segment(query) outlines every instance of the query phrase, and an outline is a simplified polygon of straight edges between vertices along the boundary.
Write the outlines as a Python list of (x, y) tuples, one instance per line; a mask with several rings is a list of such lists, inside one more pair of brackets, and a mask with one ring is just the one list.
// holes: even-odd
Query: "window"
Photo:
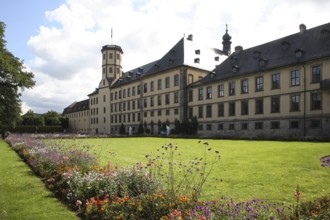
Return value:
[(224, 84), (220, 84), (219, 86), (218, 84), (218, 97), (224, 97)]
[(115, 92), (115, 100), (117, 100), (117, 94), (119, 93)]
[(290, 128), (293, 129), (298, 129), (299, 127), (299, 121), (290, 121)]
[(147, 93), (147, 83), (144, 83), (143, 88), (144, 86), (144, 93)]
[(242, 101), (241, 102), (241, 115), (248, 115), (248, 100), (244, 100)]
[(229, 94), (230, 96), (235, 95), (235, 82), (230, 82), (229, 85)]
[(229, 102), (229, 116), (234, 116), (235, 114), (235, 102), (231, 102), (230, 104)]
[(109, 53), (109, 59), (113, 59), (113, 53)]
[(199, 106), (198, 109), (198, 116), (199, 118), (203, 118), (203, 106)]
[(123, 102), (122, 106), (123, 104), (123, 111), (127, 110), (126, 109), (126, 102)]
[(276, 74), (272, 74), (271, 79), (272, 80), (271, 83), (272, 89), (279, 89), (280, 87), (280, 74), (278, 73), (274, 73)]
[(174, 86), (179, 86), (179, 75), (175, 75), (174, 78)]
[(319, 92), (312, 92), (311, 95), (311, 110), (321, 110), (322, 108), (321, 93)]
[(106, 68), (103, 68), (102, 71), (103, 74), (105, 74), (106, 70)]
[(278, 96), (274, 96), (272, 97), (271, 98), (271, 113), (279, 113), (280, 111), (280, 97)]
[(147, 98), (144, 98), (143, 101), (143, 107), (146, 108), (147, 108)]
[(241, 81), (241, 93), (244, 94), (248, 93), (248, 81), (249, 80), (245, 79)]
[(150, 92), (154, 91), (154, 81), (151, 81), (150, 84)]
[(127, 97), (130, 97), (131, 95), (131, 88), (128, 88), (127, 91)]
[(157, 98), (157, 102), (158, 106), (161, 106), (162, 104), (162, 99), (160, 94)]
[(212, 106), (211, 105), (207, 105), (206, 108), (206, 116), (207, 118), (211, 118), (212, 116)]
[(256, 103), (255, 110), (255, 114), (263, 114), (263, 99), (256, 99), (255, 102)]
[(193, 108), (191, 107), (189, 108), (188, 109), (188, 118), (192, 118), (193, 116)]
[(160, 116), (162, 115), (162, 111), (160, 110), (158, 110), (158, 114), (157, 112), (158, 116)]
[(179, 94), (180, 93), (176, 92), (174, 94), (174, 103), (178, 103), (179, 101)]
[(167, 77), (165, 79), (165, 88), (170, 88), (170, 79), (171, 78)]
[(207, 88), (206, 99), (211, 99), (212, 97), (212, 87), (210, 86), (208, 87)]
[(150, 111), (150, 117), (154, 117), (154, 111)]
[(263, 76), (257, 76), (256, 79), (256, 91), (263, 91)]
[(223, 103), (219, 103), (218, 106), (218, 117), (224, 117), (224, 104)]
[(212, 130), (212, 125), (210, 124), (206, 124), (206, 130)]
[(127, 110), (130, 110), (130, 104), (131, 104), (129, 100), (127, 103)]
[(243, 130), (247, 130), (248, 128), (248, 123), (242, 123), (241, 126), (242, 131)]
[(106, 113), (106, 108), (104, 107), (103, 109), (103, 113)]
[(141, 94), (141, 86), (139, 84), (137, 87), (137, 95)]
[(311, 119), (310, 126), (312, 128), (322, 128), (322, 121), (319, 119), (313, 119), (312, 121)]
[[(141, 100), (140, 99), (136, 101), (137, 105), (137, 109), (140, 109), (141, 107)], [(119, 105), (121, 104), (120, 102)]]
[(174, 115), (178, 115), (179, 113), (179, 109), (175, 108), (177, 109), (174, 109)]
[(198, 130), (203, 130), (203, 124), (199, 124), (198, 126)]
[(293, 95), (291, 96), (290, 111), (299, 111), (300, 109), (300, 95)]
[(152, 97), (154, 96), (150, 97), (150, 106), (153, 107), (154, 105), (154, 97)]
[(136, 86), (132, 87), (132, 96), (135, 96), (135, 87)]
[(218, 130), (223, 130), (224, 128), (223, 129), (223, 124), (218, 124)]
[(263, 122), (255, 122), (255, 130), (258, 130), (263, 129)]
[(118, 98), (121, 99), (122, 95), (122, 91), (120, 90), (118, 93)]
[(133, 100), (132, 103), (132, 110), (135, 110), (135, 100)]
[(188, 101), (191, 102), (193, 101), (193, 90), (189, 90), (188, 93)]
[(292, 70), (291, 73), (291, 86), (296, 86), (300, 85), (300, 74), (299, 70)]
[(203, 88), (198, 88), (198, 100), (203, 100)]
[(165, 113), (167, 116), (170, 115), (170, 110), (168, 109), (166, 109)]
[(104, 94), (103, 96), (103, 102), (107, 101), (106, 100), (106, 96)]
[(320, 82), (321, 78), (321, 66), (317, 65), (319, 66), (312, 66), (312, 81), (310, 82), (315, 83)]
[(166, 94), (165, 97), (165, 104), (168, 105), (169, 105), (170, 101), (170, 94)]
[(112, 102), (113, 98), (113, 93), (111, 93), (110, 95), (110, 99)]
[(235, 129), (235, 125), (233, 124), (229, 124), (229, 130), (234, 130)]
[(278, 121), (271, 121), (271, 129), (279, 129), (280, 127), (280, 122)]
[(157, 84), (157, 89), (160, 90), (162, 89), (162, 80), (160, 79), (158, 79)]

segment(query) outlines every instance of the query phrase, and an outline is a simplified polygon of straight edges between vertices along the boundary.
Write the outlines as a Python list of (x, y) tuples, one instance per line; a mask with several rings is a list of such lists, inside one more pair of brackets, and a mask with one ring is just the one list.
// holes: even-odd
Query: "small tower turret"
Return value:
[(110, 78), (113, 79), (117, 79), (121, 77), (123, 73), (122, 68), (121, 61), (122, 63), (122, 57), (123, 51), (121, 47), (116, 45), (106, 45), (104, 46), (103, 46), (101, 51), (102, 53), (102, 79)]
[(223, 36), (222, 39), (224, 40), (222, 41), (223, 47), (223, 51), (228, 57), (231, 53), (231, 43), (233, 43), (229, 40), (231, 40), (231, 36), (228, 33), (228, 26), (226, 23), (226, 32)]

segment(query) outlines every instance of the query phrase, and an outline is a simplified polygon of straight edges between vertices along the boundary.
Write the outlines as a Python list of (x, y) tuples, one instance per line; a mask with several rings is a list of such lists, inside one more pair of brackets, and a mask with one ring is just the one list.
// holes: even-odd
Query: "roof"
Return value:
[[(221, 50), (213, 48), (208, 48), (202, 47), (192, 40), (192, 35), (189, 35), (188, 38), (182, 38), (160, 59), (149, 63), (139, 67), (126, 72), (123, 76), (112, 85), (112, 87), (116, 87), (131, 82), (135, 80), (165, 71), (171, 69), (179, 67), (184, 65), (206, 70), (209, 71), (213, 69), (216, 65), (223, 61), (227, 57)], [(216, 60), (215, 57), (220, 58)]]
[(66, 114), (70, 113), (77, 112), (85, 110), (89, 110), (89, 99), (87, 99), (82, 101), (76, 102), (74, 102), (64, 109), (63, 114), (63, 115)]
[(251, 73), (267, 71), (276, 68), (292, 65), (297, 65), (307, 61), (314, 60), (330, 56), (330, 23), (329, 23), (306, 30), (302, 33), (297, 33), (260, 45), (247, 49), (235, 52), (219, 65), (209, 74), (204, 78), (196, 83), (195, 85), (199, 85), (205, 83), (213, 82), (218, 80), (222, 80)]

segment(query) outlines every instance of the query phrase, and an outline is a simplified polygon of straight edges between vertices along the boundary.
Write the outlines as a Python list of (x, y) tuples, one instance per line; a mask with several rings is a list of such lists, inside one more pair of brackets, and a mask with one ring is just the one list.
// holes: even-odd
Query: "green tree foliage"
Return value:
[(31, 72), (26, 71), (22, 61), (7, 50), (6, 46), (5, 35), (5, 30), (6, 24), (0, 21), (0, 125), (9, 125), (14, 126), (19, 119), (21, 111), (21, 102), (20, 97), (23, 90), (27, 88), (31, 88), (36, 84), (33, 80), (34, 74)]
[(48, 111), (47, 113), (43, 114), (43, 116), (45, 120), (45, 125), (48, 126), (57, 126), (61, 125), (61, 117), (60, 113), (53, 111)]
[(44, 126), (45, 124), (44, 117), (42, 116), (36, 116), (36, 114), (31, 110), (30, 110), (22, 116), (22, 120), (21, 124), (23, 125), (27, 125)]
[(123, 123), (122, 123), (120, 128), (119, 133), (122, 135), (126, 134), (126, 129)]

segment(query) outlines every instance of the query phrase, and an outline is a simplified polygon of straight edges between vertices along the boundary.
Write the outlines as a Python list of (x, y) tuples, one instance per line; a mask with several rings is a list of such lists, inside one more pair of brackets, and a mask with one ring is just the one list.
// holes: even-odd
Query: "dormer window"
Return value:
[(195, 50), (195, 54), (198, 55), (200, 55), (200, 50), (198, 49), (199, 50)]
[(159, 68), (159, 64), (155, 64), (154, 66), (157, 70)]
[(262, 58), (260, 59), (259, 60), (259, 66), (262, 67), (266, 65), (267, 61), (267, 60)]
[(169, 64), (173, 64), (174, 62), (174, 60), (173, 59), (169, 59)]
[(303, 55), (304, 51), (301, 49), (297, 49), (296, 51), (295, 49), (295, 54), (296, 58), (301, 58)]
[(215, 59), (215, 61), (219, 61), (219, 56), (216, 56)]
[(194, 63), (200, 63), (200, 59), (199, 58), (195, 58), (194, 61)]
[(239, 70), (239, 66), (238, 65), (234, 65), (233, 67), (232, 65), (232, 69), (233, 73), (235, 73)]
[(213, 78), (214, 77), (216, 73), (213, 71), (209, 73), (211, 78)]

